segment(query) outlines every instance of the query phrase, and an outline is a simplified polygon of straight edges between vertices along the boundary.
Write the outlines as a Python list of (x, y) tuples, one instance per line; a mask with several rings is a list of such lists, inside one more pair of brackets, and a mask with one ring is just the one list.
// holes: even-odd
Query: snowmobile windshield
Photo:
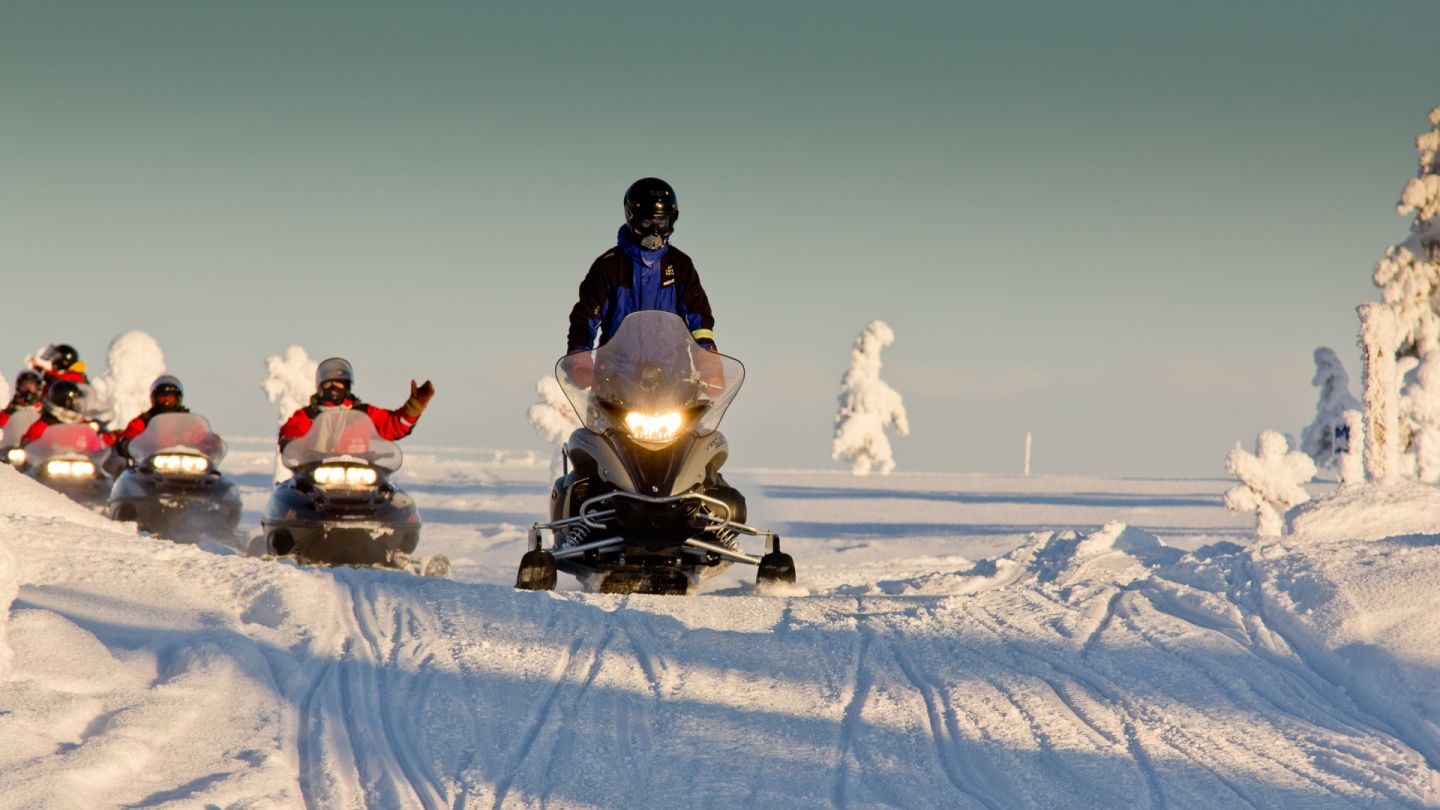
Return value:
[(0, 451), (8, 450), (13, 447), (17, 447), (26, 432), (34, 422), (39, 420), (42, 411), (36, 409), (26, 408), (16, 410), (11, 416), (5, 427), (0, 430)]
[(639, 439), (648, 433), (692, 432), (700, 437), (713, 433), (744, 380), (745, 368), (737, 359), (707, 350), (695, 342), (683, 318), (664, 310), (644, 310), (627, 316), (607, 343), (593, 352), (578, 352), (559, 359), (555, 374), (572, 406), (590, 431), (602, 432), (615, 428)]
[(398, 446), (380, 436), (369, 416), (365, 412), (344, 408), (322, 409), (305, 435), (288, 443), (281, 454), (282, 463), (291, 470), (314, 464), (363, 464), (390, 471), (400, 468), (403, 456)]
[(41, 437), (26, 447), (28, 462), (33, 466), (41, 466), (52, 460), (89, 460), (98, 464), (110, 451), (95, 430), (87, 424), (51, 424)]
[(156, 455), (169, 454), (197, 455), (206, 458), (212, 468), (218, 465), (226, 452), (226, 445), (213, 431), (204, 417), (188, 413), (167, 413), (154, 416), (149, 422), (144, 431), (129, 442), (127, 452), (130, 457), (142, 462)]

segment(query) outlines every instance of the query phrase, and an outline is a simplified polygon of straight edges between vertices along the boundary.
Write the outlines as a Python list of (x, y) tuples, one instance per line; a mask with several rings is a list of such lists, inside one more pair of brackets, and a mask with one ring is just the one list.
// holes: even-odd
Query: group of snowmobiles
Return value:
[(0, 449), (6, 462), (33, 479), (117, 520), (134, 521), (142, 530), (188, 543), (208, 538), (224, 539), (233, 536), (241, 515), (241, 502), (237, 485), (218, 469), (227, 447), (203, 416), (187, 413), (157, 414), (140, 434), (126, 443), (123, 453), (106, 440), (96, 419), (49, 425), (35, 441), (22, 445), (20, 440), (41, 417), (37, 410), (17, 410), (0, 433)]
[[(720, 475), (730, 448), (717, 426), (745, 379), (741, 362), (698, 345), (679, 315), (649, 309), (628, 315), (612, 339), (596, 350), (569, 354), (557, 361), (555, 375), (583, 423), (563, 446), (564, 472), (552, 485), (549, 520), (533, 524), (517, 575), (516, 589), (554, 590), (559, 571), (575, 576), (587, 590), (609, 593), (684, 594), (736, 562), (757, 567), (756, 585), (795, 582), (794, 559), (781, 551), (777, 534), (748, 525), (745, 498)], [(444, 557), (414, 558), (422, 523), (414, 500), (390, 480), (403, 461), (399, 446), (381, 436), (364, 412), (337, 408), (321, 411), (303, 436), (286, 444), (280, 457), (293, 476), (276, 486), (262, 514), (260, 532), (247, 551), (311, 564), (380, 566), (444, 576), (450, 568)], [(105, 443), (95, 421), (53, 425), (23, 449), (16, 438), (26, 432), (26, 419), (12, 420), (0, 436), (0, 454), (26, 474), (118, 520), (135, 521), (141, 529), (185, 543), (207, 538), (234, 539), (242, 508), (236, 484), (218, 469), (227, 448), (203, 417), (186, 412), (157, 414), (119, 453)], [(754, 555), (741, 548), (741, 537), (760, 538), (764, 552)]]

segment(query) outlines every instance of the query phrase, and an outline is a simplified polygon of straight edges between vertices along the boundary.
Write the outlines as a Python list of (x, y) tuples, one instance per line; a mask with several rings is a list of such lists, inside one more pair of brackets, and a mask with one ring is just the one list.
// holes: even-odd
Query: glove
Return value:
[(571, 352), (564, 362), (563, 368), (572, 385), (581, 389), (590, 389), (594, 383), (594, 363), (593, 358), (588, 350), (580, 349)]
[(713, 349), (702, 352), (696, 353), (695, 361), (701, 377), (701, 387), (703, 393), (708, 393), (711, 397), (718, 396), (725, 385), (723, 362), (720, 355)]
[(412, 420), (417, 419), (425, 409), (434, 394), (433, 384), (428, 380), (422, 385), (417, 386), (416, 382), (412, 379), (411, 384), (411, 393), (404, 406), (405, 413)]

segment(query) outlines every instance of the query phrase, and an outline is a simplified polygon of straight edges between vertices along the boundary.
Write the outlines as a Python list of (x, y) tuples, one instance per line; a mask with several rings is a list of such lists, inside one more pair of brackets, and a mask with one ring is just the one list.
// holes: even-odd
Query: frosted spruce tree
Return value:
[(572, 433), (582, 425), (572, 405), (566, 397), (554, 375), (548, 374), (538, 379), (536, 385), (539, 401), (531, 405), (527, 414), (531, 425), (547, 442), (555, 446), (556, 450), (551, 463), (551, 472), (555, 477), (559, 476), (561, 466), (559, 449)]
[(1255, 454), (1248, 453), (1238, 442), (1226, 457), (1226, 469), (1242, 482), (1225, 493), (1225, 503), (1232, 512), (1255, 512), (1257, 516), (1257, 537), (1276, 537), (1282, 534), (1284, 513), (1294, 506), (1309, 500), (1309, 495), (1302, 486), (1316, 474), (1316, 466), (1308, 455), (1299, 451), (1289, 451), (1289, 443), (1285, 436), (1275, 431), (1265, 430), (1257, 436)]
[[(1403, 454), (1402, 471), (1433, 481), (1440, 480), (1440, 471), (1429, 467), (1422, 471), (1420, 457), (1423, 447), (1440, 447), (1440, 425), (1431, 416), (1440, 405), (1433, 401), (1440, 393), (1419, 379), (1421, 367), (1440, 345), (1440, 106), (1430, 112), (1431, 130), (1416, 137), (1419, 160), (1417, 175), (1403, 187), (1396, 211), (1403, 216), (1413, 216), (1408, 239), (1387, 249), (1384, 258), (1377, 262), (1372, 278), (1381, 291), (1382, 300), (1392, 308), (1397, 320), (1397, 372), (1404, 387), (1398, 405), (1398, 441)], [(1437, 375), (1432, 371), (1426, 375), (1434, 383)]]
[(98, 414), (113, 427), (122, 427), (135, 417), (151, 407), (149, 389), (154, 380), (166, 372), (166, 361), (158, 342), (145, 331), (131, 330), (116, 336), (108, 346), (106, 371), (92, 382), (95, 401), (87, 404), (88, 411)]
[(1320, 389), (1315, 420), (1302, 431), (1300, 449), (1309, 455), (1320, 469), (1335, 469), (1340, 461), (1338, 456), (1353, 447), (1358, 454), (1360, 445), (1350, 443), (1344, 415), (1347, 410), (1359, 411), (1362, 407), (1359, 401), (1351, 394), (1348, 375), (1336, 353), (1327, 347), (1315, 349), (1314, 356), (1316, 368), (1312, 383)]
[[(307, 405), (315, 387), (314, 378), (318, 363), (312, 360), (304, 348), (298, 345), (291, 345), (280, 355), (270, 355), (265, 361), (267, 376), (260, 384), (268, 399), (277, 405), (277, 425), (283, 424), (296, 410)], [(273, 479), (277, 484), (290, 478), (289, 472), (283, 465), (277, 449), (273, 471)]]
[(896, 467), (885, 428), (893, 427), (900, 436), (908, 435), (908, 420), (900, 394), (880, 379), (882, 349), (892, 344), (895, 338), (893, 331), (882, 321), (874, 320), (854, 340), (849, 368), (842, 378), (832, 451), (832, 459), (849, 461), (854, 475), (867, 475), (874, 466), (882, 474), (889, 474)]

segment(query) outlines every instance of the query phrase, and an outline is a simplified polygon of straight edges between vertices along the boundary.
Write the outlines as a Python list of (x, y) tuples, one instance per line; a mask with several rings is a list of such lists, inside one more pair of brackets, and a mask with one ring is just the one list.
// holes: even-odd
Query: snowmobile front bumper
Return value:
[(287, 521), (262, 524), (267, 551), (278, 556), (292, 556), (301, 562), (337, 565), (401, 567), (399, 558), (414, 551), (418, 543), (421, 523), (398, 524), (368, 520), (332, 520), (315, 522)]

